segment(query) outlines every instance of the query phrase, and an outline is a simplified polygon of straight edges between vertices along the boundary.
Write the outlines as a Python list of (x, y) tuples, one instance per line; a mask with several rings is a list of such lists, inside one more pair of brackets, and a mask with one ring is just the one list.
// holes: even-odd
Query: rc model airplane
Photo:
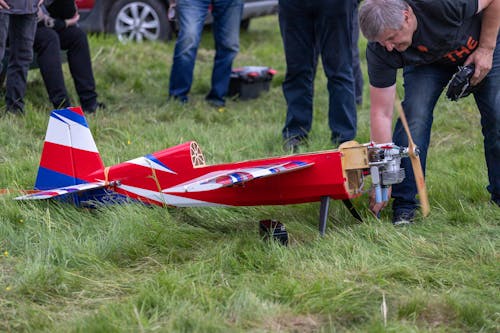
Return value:
[(196, 142), (192, 141), (108, 167), (104, 166), (82, 110), (78, 106), (56, 110), (51, 113), (35, 186), (36, 192), (17, 197), (16, 200), (29, 200), (59, 198), (69, 199), (78, 205), (100, 202), (114, 202), (131, 199), (150, 204), (180, 207), (282, 205), (321, 201), (319, 231), (324, 235), (328, 212), (329, 198), (343, 200), (355, 218), (361, 219), (349, 200), (362, 194), (366, 176), (370, 174), (378, 202), (387, 200), (387, 190), (390, 185), (401, 182), (404, 178), (404, 170), (400, 168), (400, 159), (410, 155), (409, 149), (391, 144), (359, 144), (353, 141), (342, 144), (339, 149), (207, 166), (201, 150)]

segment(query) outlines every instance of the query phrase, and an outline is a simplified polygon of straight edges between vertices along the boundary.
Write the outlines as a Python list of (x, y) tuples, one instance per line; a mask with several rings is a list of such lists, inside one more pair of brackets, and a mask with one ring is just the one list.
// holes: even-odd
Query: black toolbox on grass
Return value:
[(269, 67), (259, 66), (244, 66), (246, 67), (233, 68), (231, 75), (228, 96), (236, 96), (243, 100), (258, 98), (262, 91), (268, 91), (269, 89), (270, 82), (277, 71)]
[(284, 225), (280, 222), (276, 220), (270, 219), (266, 219), (268, 220), (263, 220), (259, 221), (259, 232), (261, 236), (264, 240), (274, 240), (279, 241), (282, 245), (287, 246), (288, 244), (288, 233)]

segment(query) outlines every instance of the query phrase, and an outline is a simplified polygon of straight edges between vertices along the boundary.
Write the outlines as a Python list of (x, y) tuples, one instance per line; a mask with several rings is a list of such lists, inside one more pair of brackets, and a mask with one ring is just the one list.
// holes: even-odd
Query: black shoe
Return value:
[(392, 222), (394, 226), (401, 226), (413, 224), (413, 223), (415, 212), (410, 210), (406, 210), (404, 211), (395, 211), (393, 215), (393, 220)]
[(303, 139), (302, 139), (299, 137), (292, 137), (285, 140), (283, 144), (283, 150), (288, 153), (294, 153), (292, 154), (298, 153), (300, 148), (298, 147), (303, 143)]
[(185, 104), (189, 102), (189, 100), (188, 96), (181, 96), (173, 95), (169, 95), (167, 101), (172, 101), (170, 100), (176, 101), (182, 104)]
[(214, 99), (206, 98), (206, 102), (211, 106), (218, 109), (226, 107), (225, 106), (225, 102), (220, 100)]
[(23, 116), (25, 113), (23, 108), (16, 106), (7, 106), (6, 109), (6, 114), (11, 114), (19, 116)]
[(102, 110), (106, 109), (106, 104), (105, 104), (101, 102), (96, 102), (96, 103), (89, 107), (83, 107), (83, 112), (87, 114), (91, 114), (96, 112), (98, 108), (99, 109), (103, 109)]
[(491, 193), (491, 202), (492, 204), (496, 204), (499, 208), (500, 206), (500, 193)]

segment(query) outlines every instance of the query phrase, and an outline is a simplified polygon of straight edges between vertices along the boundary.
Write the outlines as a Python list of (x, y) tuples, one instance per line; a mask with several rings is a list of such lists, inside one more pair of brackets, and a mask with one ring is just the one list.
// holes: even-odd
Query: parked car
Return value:
[[(121, 41), (166, 40), (171, 40), (175, 26), (168, 20), (167, 15), (169, 4), (169, 0), (76, 0), (80, 15), (80, 26), (85, 30), (89, 32), (98, 32), (115, 33)], [(262, 16), (274, 14), (277, 12), (278, 0), (245, 0), (241, 26), (243, 29), (247, 29), (252, 18)], [(210, 15), (206, 20), (209, 25), (212, 19)]]

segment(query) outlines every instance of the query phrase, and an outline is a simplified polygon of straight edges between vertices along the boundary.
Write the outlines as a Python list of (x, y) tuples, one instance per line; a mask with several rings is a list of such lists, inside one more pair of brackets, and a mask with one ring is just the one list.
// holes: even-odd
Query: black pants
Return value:
[(84, 111), (94, 111), (97, 104), (97, 96), (91, 62), (89, 46), (85, 32), (76, 26), (71, 26), (58, 32), (45, 26), (39, 25), (36, 32), (34, 44), (34, 50), (37, 56), (37, 61), (51, 102), (55, 108), (61, 108), (71, 106), (71, 102), (65, 85), (62, 68), (62, 62), (60, 50), (66, 50), (69, 67), (77, 93), (79, 97), (81, 105)]

